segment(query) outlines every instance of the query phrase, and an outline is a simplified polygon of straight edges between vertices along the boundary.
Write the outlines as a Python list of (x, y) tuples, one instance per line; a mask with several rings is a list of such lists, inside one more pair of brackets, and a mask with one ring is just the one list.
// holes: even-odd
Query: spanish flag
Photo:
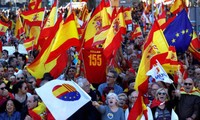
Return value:
[(24, 28), (22, 24), (21, 17), (19, 16), (17, 16), (16, 21), (14, 34), (16, 38), (21, 39), (22, 36), (25, 32)]
[(41, 26), (42, 23), (44, 18), (44, 8), (39, 8), (41, 9), (33, 10), (25, 11), (21, 13), (21, 15), (24, 20), (24, 22), (30, 26)]
[[(52, 32), (48, 38), (45, 42), (45, 43), (41, 50), (35, 59), (31, 64), (27, 66), (27, 69), (35, 78), (40, 79), (43, 77), (44, 73), (49, 72), (56, 66), (56, 60), (53, 61), (53, 63), (46, 65), (45, 63), (48, 58), (48, 57), (50, 53), (50, 51), (54, 42), (55, 37), (58, 30), (61, 22), (62, 20), (62, 16), (60, 16), (57, 21)], [(54, 77), (58, 77), (58, 74), (54, 76)], [(60, 72), (59, 70), (58, 72)]]
[(125, 25), (126, 27), (125, 21), (123, 15), (123, 7), (121, 7), (118, 12), (118, 13), (116, 17), (113, 21), (108, 32), (107, 37), (104, 44), (103, 43), (104, 54), (107, 59), (111, 58), (109, 57), (114, 57), (118, 48), (120, 47), (122, 39), (122, 35), (126, 30)]
[[(58, 57), (61, 54), (66, 54), (66, 52), (70, 47), (75, 46), (80, 46), (78, 31), (76, 26), (75, 17), (74, 19), (74, 15), (73, 13), (71, 14), (67, 18), (65, 22), (60, 28), (57, 33), (56, 38), (51, 49), (50, 54), (46, 62), (47, 63)], [(69, 32), (66, 32), (67, 31)]]
[(105, 13), (105, 2), (106, 1), (102, 0), (98, 6), (97, 6), (92, 15), (89, 21), (90, 22), (88, 22), (82, 37), (82, 42), (84, 42), (84, 48), (90, 48), (92, 47), (93, 39), (96, 33), (102, 29), (104, 27), (111, 24), (110, 23), (110, 22)]
[(188, 49), (189, 49), (189, 50), (192, 54), (194, 57), (195, 58), (199, 61), (200, 61), (200, 50), (199, 52), (200, 48), (200, 42), (195, 32), (193, 30), (193, 35), (192, 40)]
[(158, 21), (155, 21), (149, 34), (146, 42), (144, 43), (142, 57), (139, 67), (137, 76), (136, 77), (135, 85), (134, 87), (139, 93), (138, 98), (136, 101), (136, 102), (131, 110), (129, 115), (128, 120), (140, 120), (141, 116), (144, 114), (147, 119), (147, 109), (144, 103), (143, 95), (148, 91), (148, 76), (145, 74), (150, 70), (151, 66), (150, 61), (153, 56), (158, 54), (159, 53), (167, 52), (168, 50), (168, 45), (162, 31), (161, 31), (157, 22)]
[(1, 36), (5, 34), (9, 26), (9, 24), (5, 23), (4, 22), (0, 20), (0, 34)]

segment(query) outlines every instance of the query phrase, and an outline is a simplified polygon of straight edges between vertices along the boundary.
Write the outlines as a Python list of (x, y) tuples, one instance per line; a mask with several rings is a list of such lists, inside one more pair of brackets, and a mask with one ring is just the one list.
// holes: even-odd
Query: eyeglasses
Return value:
[(164, 92), (159, 92), (158, 95), (166, 95), (166, 93)]
[(6, 89), (4, 88), (6, 87), (1, 87), (3, 88), (0, 88), (2, 90)]
[(191, 83), (184, 83), (185, 86), (189, 85), (190, 86), (193, 84)]
[(110, 76), (108, 75), (105, 77), (110, 78), (114, 78), (114, 76)]
[(21, 80), (19, 79), (23, 80), (25, 78), (23, 77), (17, 77), (17, 80)]

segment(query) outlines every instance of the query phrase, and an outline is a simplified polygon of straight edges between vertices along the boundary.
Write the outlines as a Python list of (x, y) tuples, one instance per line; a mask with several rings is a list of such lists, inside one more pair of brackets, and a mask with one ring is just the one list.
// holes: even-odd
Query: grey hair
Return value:
[(113, 97), (117, 100), (117, 104), (119, 102), (119, 98), (118, 98), (117, 94), (116, 94), (112, 92), (108, 93), (108, 95), (106, 96), (106, 100), (108, 100), (108, 98), (110, 98), (111, 96), (115, 96)]
[(82, 77), (78, 77), (77, 79), (77, 83), (81, 88), (84, 87), (84, 82), (85, 84), (88, 80), (86, 78)]

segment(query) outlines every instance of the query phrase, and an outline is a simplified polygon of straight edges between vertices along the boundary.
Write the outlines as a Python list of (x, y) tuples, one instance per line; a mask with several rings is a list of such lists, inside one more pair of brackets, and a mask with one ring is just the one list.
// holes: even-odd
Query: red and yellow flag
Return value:
[(22, 24), (22, 22), (20, 16), (17, 16), (16, 19), (15, 29), (14, 34), (16, 38), (21, 39), (22, 36), (25, 32), (24, 28)]
[(151, 68), (150, 59), (155, 55), (159, 53), (163, 53), (168, 51), (168, 45), (161, 29), (160, 29), (158, 24), (157, 21), (155, 21), (149, 34), (146, 42), (144, 43), (142, 57), (139, 67), (137, 76), (136, 77), (135, 85), (134, 87), (139, 93), (139, 97), (136, 101), (136, 102), (131, 111), (129, 114), (128, 120), (140, 120), (141, 117), (144, 113), (146, 116), (146, 107), (144, 104), (142, 95), (143, 96), (148, 90), (148, 77), (146, 74)]
[(182, 9), (187, 8), (186, 4), (187, 0), (175, 0), (174, 3), (170, 9), (170, 12), (174, 14), (175, 14), (179, 13)]
[(55, 67), (57, 63), (56, 60), (58, 59), (57, 57), (55, 61), (54, 59), (51, 63), (47, 64), (45, 64), (46, 60), (47, 60), (49, 55), (55, 39), (56, 34), (59, 28), (60, 24), (62, 20), (62, 16), (60, 16), (57, 21), (52, 32), (48, 38), (45, 42), (44, 45), (39, 53), (33, 62), (28, 66), (27, 65), (27, 69), (31, 74), (32, 75), (38, 79), (41, 79), (43, 77), (44, 73), (49, 72)]
[(123, 7), (121, 7), (118, 12), (117, 16), (116, 17), (113, 21), (108, 32), (105, 42), (103, 45), (104, 50), (104, 54), (107, 59), (111, 58), (109, 57), (114, 57), (114, 55), (115, 55), (118, 48), (120, 47), (122, 39), (122, 35), (126, 30), (125, 25), (126, 27), (125, 21), (123, 15)]
[(102, 7), (101, 5), (102, 8), (103, 6), (102, 12), (101, 10), (102, 24), (102, 28), (100, 28), (97, 32), (94, 37), (92, 46), (94, 46), (102, 44), (105, 40), (107, 36), (110, 26), (111, 23), (109, 22), (111, 22), (108, 15), (106, 8), (106, 5), (104, 0), (101, 2)]
[[(80, 47), (80, 44), (78, 32), (74, 16), (73, 12), (72, 14), (70, 14), (67, 18), (65, 22), (60, 28), (57, 33), (56, 38), (53, 45), (52, 46), (49, 57), (48, 58), (46, 62), (47, 63), (58, 57), (58, 55), (62, 54), (66, 54), (66, 52), (69, 48), (73, 46)], [(66, 32), (67, 31), (69, 32)]]
[(111, 24), (110, 23), (110, 22), (108, 18), (106, 17), (108, 17), (106, 13), (105, 15), (105, 4), (104, 0), (101, 1), (101, 2), (94, 11), (88, 23), (87, 24), (87, 25), (82, 37), (82, 41), (84, 42), (84, 47), (86, 48), (90, 48), (92, 47), (93, 39), (96, 33), (102, 29), (104, 27)]
[(126, 25), (131, 24), (132, 24), (132, 18), (131, 13), (131, 9), (132, 8), (128, 7), (124, 9), (123, 12)]
[(29, 38), (25, 40), (24, 40), (23, 44), (27, 51), (33, 50), (34, 46), (34, 37), (30, 38)]
[(188, 48), (190, 52), (191, 52), (195, 59), (196, 58), (199, 62), (200, 60), (200, 50), (199, 52), (200, 48), (200, 41), (197, 36), (195, 32), (193, 30), (193, 37), (191, 42), (189, 48)]
[(38, 39), (38, 46), (41, 46), (42, 47), (45, 42), (45, 41), (51, 33), (52, 30), (57, 20), (58, 14), (57, 4), (57, 0), (55, 0), (53, 5), (52, 6), (51, 10), (48, 17), (47, 18), (45, 22), (43, 27), (42, 27), (40, 35)]
[(41, 26), (42, 23), (44, 18), (44, 8), (39, 8), (41, 9), (26, 11), (22, 12), (21, 14), (22, 18), (23, 16), (24, 22), (30, 26)]
[(131, 35), (131, 37), (133, 40), (137, 37), (141, 36), (142, 35), (142, 31), (139, 24), (137, 23), (136, 22), (134, 29), (135, 27), (135, 29)]
[(0, 20), (0, 35), (4, 35), (6, 32), (9, 26), (10, 25)]
[(165, 22), (166, 24), (166, 12), (164, 11), (159, 15), (158, 16), (158, 20), (159, 26), (162, 26)]
[(42, 0), (30, 0), (28, 7), (29, 10), (32, 10), (41, 8), (42, 2)]

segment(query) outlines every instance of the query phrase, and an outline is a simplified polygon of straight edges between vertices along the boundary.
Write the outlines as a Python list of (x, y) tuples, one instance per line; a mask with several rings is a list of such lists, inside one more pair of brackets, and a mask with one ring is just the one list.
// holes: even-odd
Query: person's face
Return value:
[(0, 96), (3, 96), (3, 94), (6, 89), (5, 88), (6, 86), (3, 82), (0, 86)]
[(185, 92), (189, 93), (190, 92), (191, 92), (194, 86), (194, 83), (192, 79), (190, 78), (188, 78), (184, 81), (183, 86), (185, 90)]
[(195, 78), (200, 78), (200, 71), (196, 71), (198, 72), (195, 72)]
[(30, 80), (29, 78), (28, 85), (30, 89), (34, 89), (36, 87), (36, 83), (35, 79), (31, 78)]
[(123, 107), (126, 103), (126, 97), (124, 96), (120, 96), (118, 97), (119, 99), (118, 105), (121, 107)]
[(68, 72), (68, 76), (71, 78), (73, 78), (74, 77), (76, 72), (75, 73), (75, 69), (71, 68), (70, 68)]
[(151, 95), (154, 96), (156, 95), (156, 92), (159, 88), (159, 86), (155, 84), (153, 84), (151, 88)]
[(0, 75), (3, 76), (5, 75), (5, 71), (3, 67), (0, 67)]
[(27, 87), (26, 83), (23, 83), (22, 86), (22, 88), (20, 89), (22, 93), (26, 94), (27, 92)]
[(2, 53), (2, 57), (3, 59), (7, 59), (8, 57), (8, 56), (7, 52), (3, 51)]
[(106, 77), (107, 83), (108, 84), (113, 84), (114, 83), (116, 78), (115, 78), (113, 73), (109, 72)]
[(27, 105), (28, 109), (32, 109), (36, 107), (37, 107), (37, 101), (34, 101), (34, 97), (32, 96), (30, 97), (29, 97), (27, 101)]
[(17, 66), (17, 62), (18, 62), (16, 58), (13, 58), (12, 62), (11, 63), (12, 66), (15, 67)]
[(84, 83), (83, 90), (87, 93), (91, 92), (90, 91), (90, 83), (88, 81)]
[(13, 113), (15, 111), (15, 107), (13, 101), (11, 100), (9, 100), (6, 105), (6, 111), (9, 113)]
[(162, 90), (158, 92), (157, 96), (159, 101), (163, 102), (166, 101), (167, 97), (167, 94), (165, 90)]
[(16, 78), (18, 82), (21, 81), (25, 81), (25, 78), (23, 74), (18, 74), (16, 77)]
[(128, 87), (129, 89), (130, 91), (130, 89), (134, 89), (135, 82), (131, 82), (133, 83), (130, 83)]
[(128, 97), (129, 98), (129, 102), (133, 104), (134, 104), (138, 97), (138, 92), (137, 91), (133, 91)]
[(9, 67), (8, 70), (8, 74), (10, 75), (14, 75), (14, 68), (13, 67)]
[(117, 105), (117, 101), (114, 96), (110, 96), (109, 98), (108, 96), (107, 102), (108, 100), (108, 105), (111, 106), (116, 106)]

